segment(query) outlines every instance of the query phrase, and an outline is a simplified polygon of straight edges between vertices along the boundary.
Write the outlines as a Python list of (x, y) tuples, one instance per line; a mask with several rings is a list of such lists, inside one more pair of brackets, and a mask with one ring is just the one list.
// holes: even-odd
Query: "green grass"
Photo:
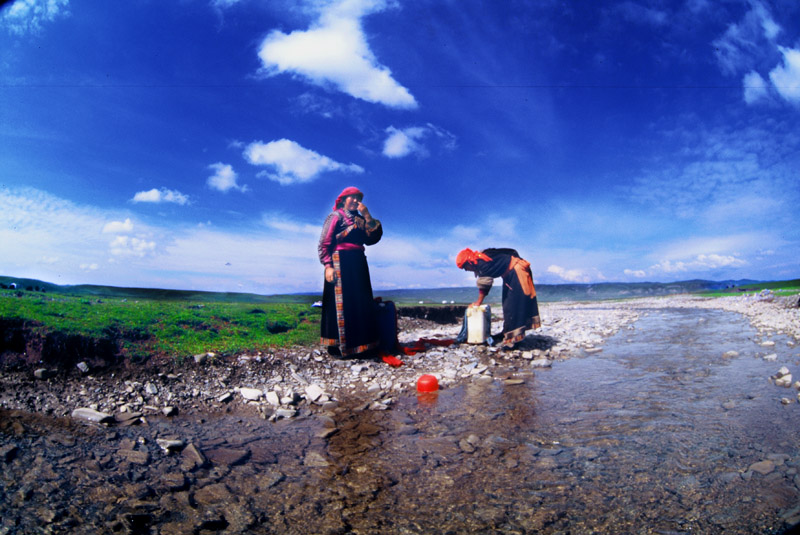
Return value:
[(800, 279), (772, 282), (761, 282), (740, 287), (714, 291), (698, 292), (698, 295), (713, 297), (719, 297), (741, 295), (758, 293), (763, 290), (771, 290), (777, 296), (788, 296), (800, 293)]
[(130, 358), (161, 355), (174, 357), (180, 359), (197, 353), (210, 352), (226, 355), (266, 350), (274, 346), (310, 345), (318, 343), (320, 310), (301, 303), (252, 303), (94, 297), (10, 290), (0, 290), (0, 318), (23, 320), (28, 329), (40, 335), (56, 332), (99, 339), (112, 339), (120, 345), (123, 356)]

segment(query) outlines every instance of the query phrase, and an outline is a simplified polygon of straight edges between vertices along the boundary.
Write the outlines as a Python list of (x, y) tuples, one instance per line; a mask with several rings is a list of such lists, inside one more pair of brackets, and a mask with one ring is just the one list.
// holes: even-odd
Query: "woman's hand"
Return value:
[(330, 283), (334, 283), (336, 279), (336, 274), (334, 268), (328, 265), (325, 269), (325, 280)]
[(363, 203), (359, 202), (358, 205), (358, 210), (364, 218), (366, 225), (369, 229), (376, 227), (378, 223), (372, 216), (368, 209)]

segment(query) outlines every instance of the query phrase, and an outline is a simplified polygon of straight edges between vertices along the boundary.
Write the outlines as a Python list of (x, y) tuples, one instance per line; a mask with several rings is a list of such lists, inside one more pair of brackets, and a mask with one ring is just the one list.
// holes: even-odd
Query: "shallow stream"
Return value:
[[(653, 533), (776, 533), (800, 521), (800, 411), (796, 390), (775, 386), (768, 380), (782, 365), (800, 373), (797, 350), (783, 337), (774, 335), (775, 348), (765, 349), (757, 332), (738, 314), (714, 310), (666, 309), (644, 312), (636, 323), (606, 341), (601, 352), (557, 362), (550, 368), (504, 373), (500, 363), (493, 381), (479, 380), (432, 395), (401, 397), (389, 411), (350, 410), (274, 424), (252, 416), (181, 417), (151, 421), (149, 426), (108, 430), (72, 425), (36, 436), (37, 425), (27, 421), (3, 431), (18, 447), (7, 459), (0, 485), (4, 497), (0, 533), (52, 532), (119, 533)], [(177, 438), (196, 445), (210, 462), (197, 462), (185, 451), (167, 455), (158, 448), (157, 438)], [(768, 353), (777, 353), (776, 362), (762, 359)]]

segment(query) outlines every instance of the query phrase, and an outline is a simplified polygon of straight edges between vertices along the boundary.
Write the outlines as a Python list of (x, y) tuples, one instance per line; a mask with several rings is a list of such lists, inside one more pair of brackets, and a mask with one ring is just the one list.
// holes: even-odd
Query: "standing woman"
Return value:
[(479, 298), (471, 305), (480, 306), (491, 289), (494, 278), (501, 277), (503, 282), (502, 304), (504, 320), (502, 347), (510, 348), (524, 339), (526, 330), (541, 327), (537, 299), (529, 262), (521, 258), (515, 249), (489, 249), (479, 252), (466, 248), (457, 255), (456, 263), (459, 268), (476, 273)]
[(348, 357), (368, 352), (378, 348), (379, 334), (367, 260), (365, 254), (365, 245), (374, 245), (382, 238), (382, 224), (372, 217), (366, 206), (362, 203), (363, 193), (354, 187), (348, 187), (336, 198), (332, 213), (325, 219), (318, 247), (319, 258), (325, 269), (321, 329), (321, 344), (328, 346), (328, 353)]

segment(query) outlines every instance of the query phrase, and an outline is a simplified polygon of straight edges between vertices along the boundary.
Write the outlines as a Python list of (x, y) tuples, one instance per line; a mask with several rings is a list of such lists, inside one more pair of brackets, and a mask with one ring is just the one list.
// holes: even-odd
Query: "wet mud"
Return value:
[(375, 411), (346, 403), (292, 420), (266, 421), (254, 411), (151, 417), (144, 426), (107, 428), (17, 411), (0, 412), (0, 533), (201, 533), (571, 533), (699, 533), (772, 534), (800, 525), (800, 403), (782, 404), (781, 399), (798, 396), (795, 388), (778, 387), (768, 379), (782, 366), (797, 368), (800, 358), (791, 340), (780, 334), (769, 338), (776, 344), (765, 351), (760, 334), (739, 314), (716, 310), (666, 308), (640, 311), (639, 319), (604, 342), (603, 350), (556, 362), (551, 368), (530, 369), (501, 362), (492, 377), (475, 376), (430, 395), (399, 395), (390, 410)]

